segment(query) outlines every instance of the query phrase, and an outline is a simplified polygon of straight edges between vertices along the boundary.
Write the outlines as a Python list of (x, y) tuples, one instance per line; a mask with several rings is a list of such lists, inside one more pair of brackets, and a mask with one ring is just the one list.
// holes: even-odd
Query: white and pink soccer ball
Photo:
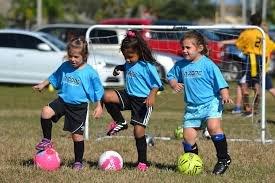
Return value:
[(120, 154), (115, 151), (105, 151), (100, 157), (98, 162), (99, 168), (106, 171), (107, 170), (118, 171), (122, 169), (123, 167), (123, 160)]
[(47, 148), (46, 150), (36, 153), (34, 158), (34, 162), (37, 167), (43, 170), (52, 171), (57, 170), (60, 166), (61, 161), (58, 154), (56, 150), (52, 148)]

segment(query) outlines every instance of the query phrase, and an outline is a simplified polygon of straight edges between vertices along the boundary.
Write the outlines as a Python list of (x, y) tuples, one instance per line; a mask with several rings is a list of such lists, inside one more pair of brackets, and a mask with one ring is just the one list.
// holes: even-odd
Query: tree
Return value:
[(170, 0), (165, 4), (164, 4), (157, 10), (159, 18), (166, 19), (174, 19), (184, 21), (195, 21), (202, 17), (207, 18), (213, 18), (215, 15), (215, 8), (214, 4), (211, 3), (210, 0), (188, 0), (182, 1), (174, 0)]

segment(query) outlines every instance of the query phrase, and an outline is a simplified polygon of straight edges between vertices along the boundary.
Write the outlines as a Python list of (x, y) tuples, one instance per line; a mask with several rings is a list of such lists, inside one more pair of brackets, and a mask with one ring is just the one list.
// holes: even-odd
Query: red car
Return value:
[[(181, 39), (183, 32), (179, 31), (174, 31), (168, 30), (164, 32), (159, 30), (143, 31), (142, 34), (147, 41), (149, 45), (153, 50), (158, 51), (173, 53), (173, 54), (182, 55), (181, 47), (179, 41)], [(170, 20), (157, 20), (137, 18), (114, 18), (110, 19), (106, 19), (100, 22), (100, 24), (119, 25), (193, 25), (189, 22), (181, 22)], [(223, 47), (219, 46), (218, 40), (212, 39), (213, 37), (210, 32), (203, 30), (199, 31), (204, 35), (207, 41), (208, 45), (209, 52), (209, 56), (216, 64), (220, 64), (222, 60), (223, 52)]]

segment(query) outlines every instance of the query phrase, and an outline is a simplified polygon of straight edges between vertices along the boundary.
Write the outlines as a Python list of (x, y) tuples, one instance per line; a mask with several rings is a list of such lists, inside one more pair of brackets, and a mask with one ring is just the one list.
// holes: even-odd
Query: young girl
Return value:
[(33, 86), (34, 90), (42, 91), (47, 85), (51, 84), (54, 88), (58, 90), (58, 98), (53, 101), (46, 106), (43, 107), (41, 114), (41, 125), (44, 138), (36, 145), (36, 149), (40, 151), (52, 146), (51, 136), (52, 122), (56, 123), (64, 114), (65, 116), (64, 130), (71, 132), (74, 145), (75, 162), (72, 167), (76, 170), (81, 170), (83, 167), (82, 161), (84, 152), (84, 145), (83, 132), (84, 130), (88, 104), (89, 101), (97, 103), (93, 115), (96, 118), (101, 117), (103, 110), (100, 101), (104, 93), (104, 90), (99, 78), (98, 74), (91, 66), (87, 64), (87, 60), (88, 52), (87, 43), (83, 37), (72, 39), (68, 44), (67, 50), (68, 56), (68, 61), (64, 62), (48, 79), (37, 85)]
[(207, 57), (205, 55), (208, 51), (206, 46), (206, 42), (201, 34), (195, 31), (190, 31), (185, 33), (181, 41), (183, 55), (185, 59), (176, 63), (167, 75), (170, 86), (177, 92), (184, 90), (185, 95), (184, 97), (186, 104), (183, 126), (184, 126), (184, 138), (183, 145), (184, 151), (198, 154), (198, 148), (196, 143), (197, 131), (206, 125), (216, 149), (218, 161), (213, 170), (213, 174), (223, 174), (229, 166), (231, 159), (228, 154), (226, 137), (221, 127), (221, 122), (223, 103), (232, 103), (232, 100), (229, 96), (228, 85), (224, 79), (218, 67)]
[(125, 72), (125, 90), (107, 90), (104, 95), (104, 103), (108, 112), (114, 120), (114, 125), (110, 125), (107, 135), (113, 135), (120, 131), (129, 128), (124, 118), (120, 112), (124, 110), (131, 110), (131, 124), (134, 125), (134, 133), (138, 155), (138, 164), (137, 168), (142, 171), (146, 171), (148, 167), (147, 162), (147, 147), (145, 135), (145, 129), (149, 121), (155, 100), (155, 96), (162, 84), (155, 66), (153, 65), (156, 61), (153, 57), (150, 50), (145, 41), (137, 31), (130, 30), (122, 42), (121, 49), (126, 61), (125, 64), (116, 67), (113, 74), (118, 75), (120, 70)]

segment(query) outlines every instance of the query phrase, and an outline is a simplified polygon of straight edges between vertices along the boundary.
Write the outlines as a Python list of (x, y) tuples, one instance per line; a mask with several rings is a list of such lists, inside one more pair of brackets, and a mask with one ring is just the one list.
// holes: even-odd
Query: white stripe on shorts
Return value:
[(147, 126), (149, 120), (152, 112), (153, 108), (152, 106), (148, 107), (147, 106), (147, 111), (145, 117), (143, 121), (143, 125)]
[(120, 100), (122, 104), (122, 109), (125, 109), (125, 105), (120, 94), (116, 89), (115, 91), (120, 99)]

